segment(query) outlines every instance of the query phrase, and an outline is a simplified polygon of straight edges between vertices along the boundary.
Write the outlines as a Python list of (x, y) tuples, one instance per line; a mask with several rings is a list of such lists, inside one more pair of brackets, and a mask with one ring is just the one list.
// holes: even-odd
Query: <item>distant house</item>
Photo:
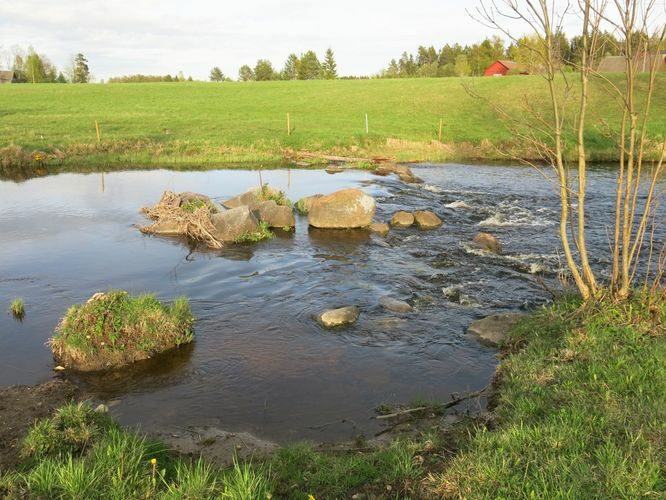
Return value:
[(529, 70), (526, 66), (521, 64), (514, 61), (506, 60), (495, 60), (484, 72), (484, 76), (506, 76), (510, 72), (525, 75), (529, 74)]
[(15, 73), (12, 71), (0, 71), (0, 84), (9, 83), (13, 83), (17, 81)]
[[(616, 72), (620, 73), (625, 71), (625, 56), (606, 56), (599, 64), (597, 71), (601, 73), (605, 73)], [(649, 72), (654, 62), (655, 54), (643, 54), (636, 57), (637, 70), (640, 72)], [(657, 62), (657, 71), (662, 72), (666, 71), (666, 53), (662, 53), (655, 56), (659, 59)]]

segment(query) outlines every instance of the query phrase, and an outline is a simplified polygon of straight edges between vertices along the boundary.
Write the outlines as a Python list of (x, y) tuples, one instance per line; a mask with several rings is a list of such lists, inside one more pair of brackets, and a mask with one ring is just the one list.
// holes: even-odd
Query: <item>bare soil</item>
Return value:
[(75, 399), (79, 396), (79, 391), (72, 383), (61, 379), (56, 379), (34, 386), (25, 386), (19, 385), (0, 388), (0, 472), (15, 468), (19, 463), (19, 450), (21, 441), (36, 420), (50, 416), (54, 410)]

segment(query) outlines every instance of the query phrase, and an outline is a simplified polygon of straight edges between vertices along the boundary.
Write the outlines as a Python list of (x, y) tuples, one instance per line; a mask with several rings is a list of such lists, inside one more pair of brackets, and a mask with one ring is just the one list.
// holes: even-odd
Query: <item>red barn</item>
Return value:
[(509, 71), (525, 75), (529, 73), (528, 69), (523, 65), (509, 60), (497, 60), (489, 66), (484, 72), (484, 76), (506, 76)]

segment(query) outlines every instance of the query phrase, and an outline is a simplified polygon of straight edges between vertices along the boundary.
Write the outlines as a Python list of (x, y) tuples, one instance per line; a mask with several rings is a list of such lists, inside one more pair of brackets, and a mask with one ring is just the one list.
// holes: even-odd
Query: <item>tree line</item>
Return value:
[(37, 53), (34, 48), (30, 47), (26, 51), (16, 46), (11, 52), (1, 54), (4, 58), (8, 69), (14, 73), (14, 81), (20, 83), (88, 83), (92, 77), (86, 57), (81, 53), (74, 56), (70, 64), (62, 70), (58, 70), (46, 55)]
[[(246, 64), (239, 69), (238, 81), (300, 80), (330, 80), (338, 78), (337, 65), (333, 50), (329, 47), (325, 53), (323, 61), (320, 61), (315, 51), (309, 50), (299, 56), (294, 53), (289, 55), (281, 70), (276, 70), (269, 59), (259, 59), (253, 67)], [(217, 65), (211, 71), (209, 77), (211, 81), (217, 82), (229, 80)]]
[[(542, 71), (542, 59), (538, 53), (544, 42), (537, 35), (533, 34), (515, 39), (508, 44), (501, 37), (493, 36), (473, 45), (447, 44), (438, 50), (433, 46), (419, 46), (415, 54), (403, 52), (400, 58), (391, 60), (387, 66), (377, 76), (381, 78), (448, 77), (481, 76), (490, 65), (497, 60), (509, 59), (518, 63), (530, 73)], [(554, 60), (561, 69), (572, 71), (581, 66), (583, 36), (576, 36), (569, 38), (561, 30), (553, 34)], [(598, 57), (623, 55), (623, 40), (607, 31), (598, 33)], [(639, 45), (646, 40), (647, 34), (637, 32), (632, 40)]]
[(108, 79), (108, 83), (137, 83), (160, 82), (186, 82), (184, 81), (192, 82), (193, 80), (192, 76), (185, 77), (182, 71), (175, 75), (168, 74), (164, 75), (146, 75), (140, 74), (126, 75), (118, 77), (112, 77)]

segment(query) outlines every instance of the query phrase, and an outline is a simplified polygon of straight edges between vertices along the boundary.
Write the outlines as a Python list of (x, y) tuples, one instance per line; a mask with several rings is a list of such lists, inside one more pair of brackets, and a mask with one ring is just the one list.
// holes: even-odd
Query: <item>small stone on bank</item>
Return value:
[(476, 337), (482, 344), (493, 347), (496, 347), (503, 341), (507, 334), (525, 315), (520, 313), (507, 313), (494, 315), (472, 322), (468, 328), (468, 332)]

